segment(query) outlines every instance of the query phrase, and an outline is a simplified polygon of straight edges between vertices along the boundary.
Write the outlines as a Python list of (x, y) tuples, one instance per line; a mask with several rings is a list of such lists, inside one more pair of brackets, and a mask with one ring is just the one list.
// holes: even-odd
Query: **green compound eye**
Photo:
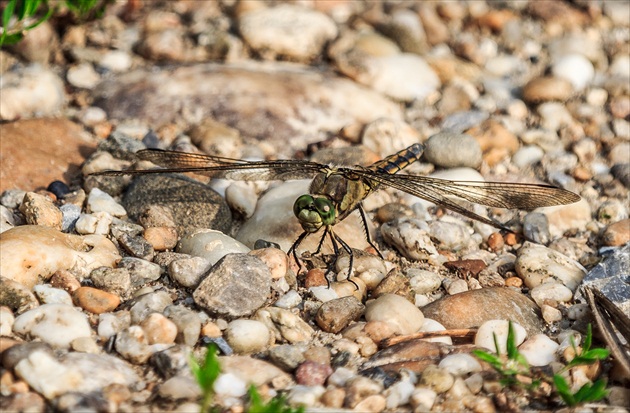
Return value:
[(331, 201), (325, 198), (321, 197), (316, 198), (310, 195), (302, 195), (295, 201), (293, 208), (294, 213), (305, 231), (311, 232), (315, 232), (324, 225), (331, 225), (334, 223), (335, 215), (335, 210)]

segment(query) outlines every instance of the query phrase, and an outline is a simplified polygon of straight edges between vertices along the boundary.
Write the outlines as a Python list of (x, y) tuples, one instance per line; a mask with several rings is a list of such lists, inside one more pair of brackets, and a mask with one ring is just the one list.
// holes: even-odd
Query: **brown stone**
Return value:
[(177, 245), (178, 237), (176, 228), (168, 227), (151, 227), (144, 230), (143, 236), (156, 251), (163, 251), (173, 249)]
[(425, 306), (421, 310), (425, 317), (433, 319), (440, 323), (447, 329), (472, 328), (480, 326), (483, 322), (496, 319), (513, 321), (523, 326), (527, 331), (529, 335), (539, 334), (543, 328), (543, 323), (540, 317), (538, 306), (524, 295), (509, 288), (494, 287), (469, 291), (445, 297)]
[(460, 260), (447, 262), (443, 264), (446, 268), (456, 273), (459, 277), (463, 278), (476, 277), (482, 270), (486, 268), (486, 264), (483, 260), (475, 259), (471, 259), (467, 260)]
[(45, 118), (19, 121), (1, 125), (0, 154), (0, 162), (3, 166), (0, 170), (0, 192), (13, 188), (28, 190), (47, 187), (53, 180), (62, 180), (69, 184), (80, 172), (80, 166), (86, 157), (94, 151), (95, 143), (90, 140), (83, 131), (82, 127), (68, 120)]
[(49, 281), (52, 287), (62, 289), (71, 294), (73, 294), (77, 289), (81, 287), (81, 284), (73, 274), (67, 270), (59, 270), (54, 273)]
[(322, 330), (328, 332), (337, 333), (344, 329), (349, 323), (362, 315), (365, 307), (360, 301), (353, 296), (350, 296), (332, 300), (324, 303), (319, 309), (316, 316), (316, 321)]
[(96, 314), (99, 314), (113, 311), (120, 303), (120, 298), (113, 294), (91, 287), (81, 287), (76, 290), (73, 297), (78, 306), (89, 312)]
[(620, 246), (630, 241), (630, 219), (624, 219), (608, 226), (604, 232), (602, 238), (605, 245), (612, 246)]
[(531, 80), (522, 88), (522, 95), (524, 100), (529, 103), (538, 103), (548, 101), (565, 101), (570, 98), (573, 93), (573, 88), (570, 82), (567, 80), (555, 77), (547, 76), (549, 77), (538, 77)]

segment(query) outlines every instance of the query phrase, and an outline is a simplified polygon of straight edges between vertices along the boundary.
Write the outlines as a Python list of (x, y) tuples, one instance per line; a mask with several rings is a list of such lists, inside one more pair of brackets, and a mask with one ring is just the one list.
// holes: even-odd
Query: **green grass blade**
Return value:
[(564, 378), (560, 375), (557, 374), (553, 376), (553, 381), (557, 391), (560, 396), (566, 405), (570, 406), (576, 406), (576, 401), (567, 383)]
[(18, 0), (10, 0), (3, 11), (2, 19), (3, 23), (3, 29), (4, 29), (3, 33), (3, 37), (5, 37), (4, 35), (7, 34), (7, 30), (11, 17), (13, 16), (17, 1)]

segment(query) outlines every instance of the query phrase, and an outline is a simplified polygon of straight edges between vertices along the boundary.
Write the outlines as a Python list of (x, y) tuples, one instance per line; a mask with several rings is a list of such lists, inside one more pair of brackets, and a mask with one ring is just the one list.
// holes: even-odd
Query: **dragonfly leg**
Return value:
[(369, 245), (374, 248), (381, 259), (385, 259), (384, 258), (382, 254), (372, 241), (369, 230), (368, 228), (366, 215), (362, 205), (359, 205), (358, 208), (360, 215), (365, 235), (365, 237)]
[(335, 254), (339, 255), (338, 254), (339, 249), (335, 241), (339, 242), (347, 253), (349, 254), (349, 265), (348, 276), (347, 280), (353, 284), (358, 291), (359, 287), (351, 278), (353, 266), (353, 258), (354, 258), (352, 250), (348, 244), (331, 230), (330, 232), (331, 240), (333, 241), (333, 245), (335, 250)]
[(320, 239), (318, 246), (315, 252), (314, 251), (314, 255), (316, 255), (320, 253), (322, 247), (325, 240), (326, 236), (329, 232), (329, 228), (327, 227), (325, 227), (324, 232), (321, 238)]
[(309, 232), (305, 231), (296, 239), (296, 240), (292, 245), (288, 251), (288, 254), (292, 254), (296, 263), (298, 266), (298, 273), (299, 273), (302, 267), (300, 260), (298, 258), (297, 253), (297, 249), (304, 239), (308, 236)]

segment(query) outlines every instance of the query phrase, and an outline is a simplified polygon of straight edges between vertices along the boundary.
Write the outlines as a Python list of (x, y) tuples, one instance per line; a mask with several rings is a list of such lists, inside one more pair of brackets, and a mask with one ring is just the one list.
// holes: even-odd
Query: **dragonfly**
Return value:
[(464, 181), (447, 180), (423, 176), (396, 173), (420, 159), (425, 147), (421, 143), (416, 143), (369, 166), (337, 167), (304, 160), (249, 161), (205, 154), (156, 149), (144, 149), (135, 153), (138, 159), (151, 162), (162, 168), (96, 172), (91, 175), (140, 175), (162, 173), (195, 173), (217, 178), (252, 181), (312, 179), (308, 193), (298, 197), (293, 206), (293, 211), (303, 230), (288, 251), (299, 265), (297, 250), (306, 237), (323, 229), (315, 255), (319, 253), (327, 236), (331, 240), (334, 253), (338, 256), (342, 248), (349, 254), (349, 265), (348, 280), (352, 271), (353, 255), (351, 247), (335, 233), (333, 227), (355, 210), (359, 211), (367, 241), (382, 258), (381, 254), (370, 238), (365, 210), (360, 206), (363, 200), (381, 186), (394, 188), (426, 200), (470, 218), (506, 231), (512, 231), (499, 223), (475, 213), (453, 200), (452, 197), (491, 207), (511, 209), (531, 210), (536, 208), (574, 203), (581, 199), (579, 195), (567, 190), (544, 184)]

